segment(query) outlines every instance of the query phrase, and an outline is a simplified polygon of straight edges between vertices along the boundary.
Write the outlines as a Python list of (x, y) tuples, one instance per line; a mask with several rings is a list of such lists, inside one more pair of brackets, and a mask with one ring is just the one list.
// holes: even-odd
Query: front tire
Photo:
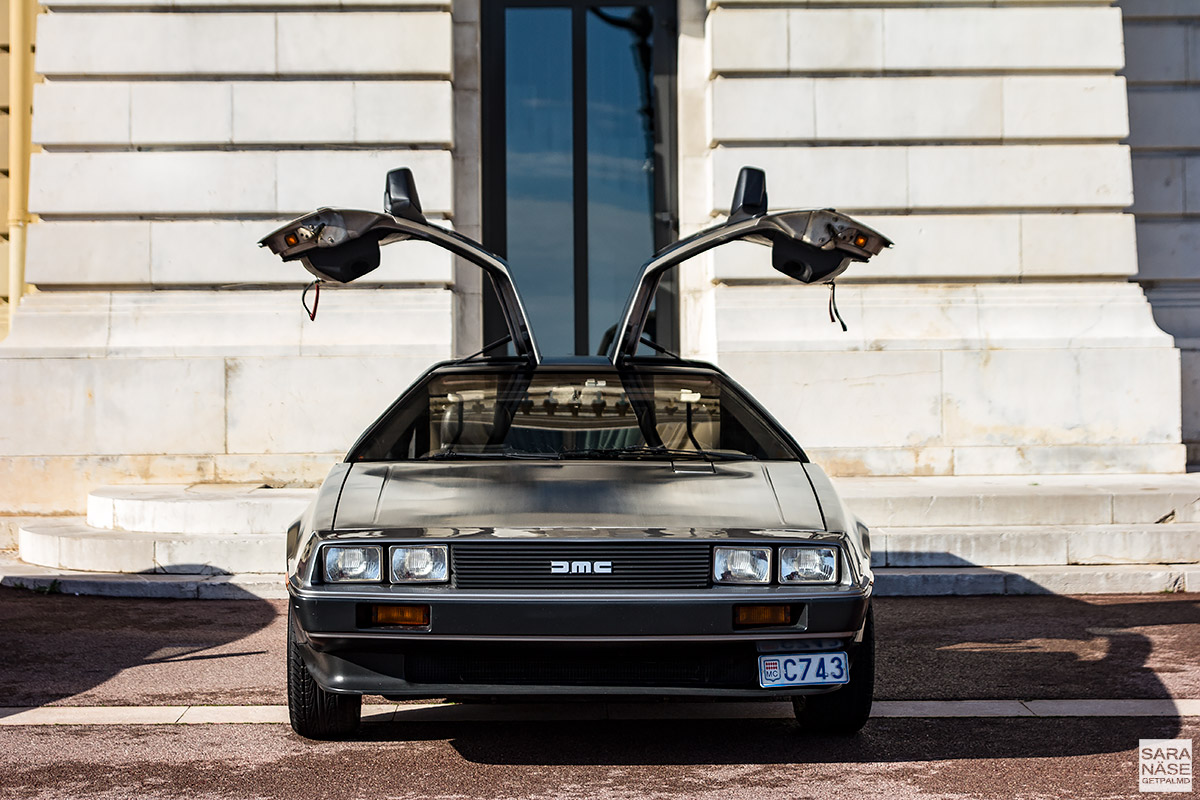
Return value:
[(309, 739), (325, 740), (345, 738), (355, 732), (360, 725), (362, 699), (361, 695), (338, 694), (326, 691), (316, 683), (304, 662), (294, 633), (295, 619), (289, 606), (287, 642), (287, 675), (289, 716), (292, 730)]
[(872, 706), (875, 670), (875, 651), (873, 610), (869, 606), (864, 625), (862, 642), (855, 646), (850, 653), (850, 682), (836, 691), (825, 694), (795, 697), (792, 702), (796, 717), (806, 732), (847, 736), (857, 734), (868, 720)]

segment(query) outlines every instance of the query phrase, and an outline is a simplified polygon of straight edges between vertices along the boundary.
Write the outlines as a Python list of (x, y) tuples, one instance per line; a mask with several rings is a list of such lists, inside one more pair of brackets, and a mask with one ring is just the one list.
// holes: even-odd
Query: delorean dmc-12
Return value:
[(351, 734), (360, 723), (363, 694), (390, 698), (677, 697), (791, 700), (802, 726), (815, 732), (849, 734), (859, 731), (870, 714), (875, 675), (869, 530), (843, 505), (829, 479), (777, 421), (727, 375), (711, 364), (679, 358), (644, 336), (663, 273), (720, 244), (742, 240), (771, 247), (773, 268), (804, 284), (830, 283), (854, 261), (865, 261), (892, 244), (880, 233), (832, 209), (768, 212), (764, 172), (742, 169), (728, 220), (664, 248), (644, 265), (605, 356), (543, 357), (505, 261), (463, 236), (425, 220), (410, 170), (388, 173), (382, 212), (321, 208), (275, 230), (260, 242), (285, 261), (299, 260), (318, 280), (348, 283), (379, 267), (381, 246), (409, 239), (434, 243), (484, 270), (493, 284), (508, 335), (474, 356), (431, 367), (370, 426), (328, 475), (310, 507), (287, 531), (288, 701), (293, 730), (308, 738), (336, 738)]

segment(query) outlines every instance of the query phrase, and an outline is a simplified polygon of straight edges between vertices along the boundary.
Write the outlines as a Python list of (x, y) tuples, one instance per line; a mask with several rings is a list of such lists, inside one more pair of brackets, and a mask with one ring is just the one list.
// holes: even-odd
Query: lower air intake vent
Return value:
[(571, 648), (561, 649), (531, 648), (522, 653), (489, 652), (486, 648), (476, 648), (472, 651), (412, 654), (405, 658), (405, 677), (410, 683), (496, 685), (671, 687), (750, 688), (757, 687), (757, 658), (752, 648), (746, 652), (705, 650), (693, 653), (677, 645), (669, 651), (658, 652)]

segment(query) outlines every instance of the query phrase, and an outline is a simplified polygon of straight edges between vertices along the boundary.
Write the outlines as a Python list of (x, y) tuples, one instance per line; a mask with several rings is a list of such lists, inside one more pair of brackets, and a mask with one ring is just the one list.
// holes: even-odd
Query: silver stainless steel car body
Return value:
[[(874, 667), (869, 530), (845, 507), (830, 481), (776, 421), (728, 376), (712, 365), (670, 357), (636, 355), (653, 296), (664, 272), (718, 244), (742, 239), (772, 247), (774, 268), (804, 283), (825, 283), (891, 244), (881, 234), (831, 209), (768, 213), (762, 172), (744, 169), (728, 221), (666, 248), (643, 266), (607, 357), (545, 358), (540, 351), (508, 267), (477, 244), (426, 222), (408, 170), (390, 172), (385, 202), (390, 214), (323, 208), (279, 228), (261, 242), (285, 260), (300, 260), (319, 279), (349, 282), (379, 265), (378, 246), (412, 238), (436, 243), (480, 266), (494, 282), (509, 329), (508, 342), (516, 354), (467, 359), (433, 366), (373, 424), (328, 475), (309, 510), (288, 530), (289, 702), (294, 728), (309, 737), (341, 736), (355, 728), (362, 693), (406, 697), (533, 695), (624, 695), (795, 698), (800, 718), (823, 730), (851, 732), (866, 722)], [(845, 659), (849, 684), (768, 684), (757, 674), (762, 658), (804, 655)], [(783, 574), (782, 560), (798, 548), (816, 548), (837, 563), (827, 580), (796, 584)], [(399, 580), (388, 564), (416, 549), (446, 559), (445, 576), (428, 584)], [(749, 552), (770, 566), (754, 585), (727, 582), (715, 571), (719, 550)], [(340, 582), (328, 565), (344, 555), (370, 567), (366, 578)], [(756, 624), (744, 609), (770, 609), (771, 621)]]

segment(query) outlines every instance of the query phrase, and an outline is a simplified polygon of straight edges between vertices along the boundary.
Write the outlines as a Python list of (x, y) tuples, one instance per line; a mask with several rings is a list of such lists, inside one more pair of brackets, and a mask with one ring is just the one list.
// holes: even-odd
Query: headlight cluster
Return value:
[[(323, 552), (324, 580), (330, 583), (380, 583), (383, 579), (383, 547), (379, 545), (326, 545)], [(390, 569), (389, 580), (393, 583), (438, 583), (448, 581), (448, 554), (446, 545), (429, 545), (425, 546), (390, 546)]]
[(838, 579), (838, 548), (830, 546), (811, 546), (781, 547), (776, 551), (770, 547), (719, 546), (714, 548), (713, 579), (716, 583), (731, 584), (766, 584), (771, 582), (773, 554), (778, 553), (778, 567), (776, 578), (780, 584), (835, 584)]
[[(328, 583), (443, 583), (449, 580), (448, 545), (426, 545), (328, 544), (322, 550), (323, 578)], [(838, 580), (838, 547), (806, 545), (802, 546), (718, 546), (714, 548), (712, 577), (714, 582), (722, 584), (770, 584), (773, 579), (780, 584), (835, 584)], [(385, 577), (385, 556), (389, 568)]]

